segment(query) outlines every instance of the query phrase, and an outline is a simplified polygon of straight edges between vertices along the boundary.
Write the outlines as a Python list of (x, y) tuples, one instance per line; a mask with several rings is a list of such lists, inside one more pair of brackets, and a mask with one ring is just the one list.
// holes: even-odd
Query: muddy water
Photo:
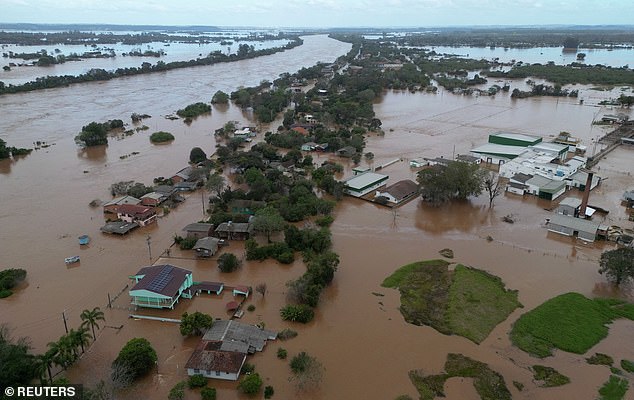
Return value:
[[(172, 250), (168, 259), (160, 256), (183, 226), (202, 217), (200, 193), (191, 194), (185, 203), (150, 228), (144, 228), (125, 238), (108, 237), (97, 232), (104, 220), (100, 210), (89, 209), (88, 203), (95, 198), (108, 199), (107, 187), (116, 180), (133, 179), (148, 183), (155, 176), (168, 175), (186, 164), (190, 148), (200, 144), (209, 154), (214, 148), (213, 130), (229, 120), (249, 121), (249, 117), (234, 107), (219, 109), (189, 125), (160, 117), (190, 102), (207, 99), (218, 89), (229, 90), (273, 78), (283, 70), (293, 70), (318, 60), (330, 61), (350, 47), (322, 37), (309, 37), (305, 45), (285, 53), (240, 64), (170, 72), (162, 77), (148, 76), (2, 98), (1, 136), (12, 145), (25, 146), (38, 139), (56, 144), (20, 160), (0, 163), (0, 258), (1, 267), (23, 266), (30, 271), (26, 285), (0, 304), (0, 321), (11, 323), (17, 335), (29, 335), (37, 352), (64, 332), (61, 313), (65, 310), (72, 328), (80, 323), (78, 316), (83, 308), (105, 307), (108, 294), (123, 293), (106, 312), (107, 327), (99, 331), (99, 339), (69, 373), (70, 379), (91, 384), (108, 377), (110, 364), (125, 341), (138, 336), (149, 338), (159, 355), (158, 370), (120, 398), (163, 398), (175, 383), (185, 378), (184, 366), (197, 340), (182, 339), (175, 324), (128, 319), (127, 277), (151, 261), (146, 239), (150, 235), (152, 262), (168, 262), (192, 270), (196, 280), (222, 281), (229, 285), (267, 283), (268, 291), (264, 299), (258, 293), (248, 301), (257, 307), (242, 318), (246, 323), (264, 322), (269, 329), (294, 328), (300, 335), (291, 341), (269, 343), (265, 351), (251, 358), (267, 384), (274, 386), (277, 398), (329, 399), (342, 398), (387, 399), (406, 393), (416, 396), (406, 372), (415, 368), (431, 374), (440, 372), (448, 352), (462, 353), (487, 363), (504, 375), (508, 385), (515, 379), (527, 385), (522, 394), (511, 388), (516, 399), (594, 398), (598, 388), (607, 378), (607, 370), (587, 365), (581, 356), (559, 353), (544, 362), (571, 377), (573, 383), (561, 389), (537, 389), (527, 368), (538, 361), (512, 347), (507, 334), (515, 318), (557, 294), (574, 291), (589, 295), (625, 295), (612, 292), (597, 273), (596, 259), (607, 244), (586, 245), (550, 234), (541, 226), (550, 205), (533, 199), (500, 196), (491, 211), (483, 197), (441, 209), (429, 208), (414, 200), (394, 212), (356, 199), (346, 199), (338, 205), (332, 231), (341, 262), (334, 284), (325, 291), (314, 322), (302, 327), (280, 321), (278, 310), (285, 302), (285, 283), (303, 273), (301, 262), (285, 267), (272, 262), (246, 262), (238, 272), (221, 275), (214, 260), (196, 261), (186, 252)], [(470, 98), (458, 96), (387, 93), (376, 107), (387, 135), (368, 139), (367, 151), (375, 152), (375, 165), (401, 157), (436, 156), (467, 151), (472, 143), (482, 143), (489, 130), (510, 129), (547, 136), (565, 130), (587, 139), (595, 109), (560, 100), (536, 99), (515, 102), (507, 98)], [(438, 257), (438, 249), (453, 248), (457, 260), (500, 276), (510, 288), (517, 289), (524, 309), (516, 311), (480, 345), (405, 323), (398, 311), (399, 292), (379, 287), (383, 279), (399, 266), (417, 260)], [(171, 145), (151, 146), (146, 132), (111, 142), (107, 149), (77, 150), (71, 138), (87, 121), (126, 117), (132, 112), (153, 114), (146, 122), (152, 130), (171, 130), (177, 138)], [(597, 197), (611, 207), (610, 218), (624, 218), (624, 209), (615, 201), (634, 174), (631, 150), (618, 149), (601, 164), (608, 179)], [(314, 393), (296, 393), (289, 379), (288, 363), (275, 358), (275, 350), (284, 346), (291, 356), (302, 350), (316, 356), (325, 368), (322, 387)], [(224, 318), (224, 306), (231, 298), (227, 292), (219, 299), (205, 296), (183, 301), (172, 311), (143, 313), (177, 318), (183, 311), (201, 311)], [(615, 356), (633, 358), (625, 348), (631, 341), (631, 323), (615, 323), (608, 338), (597, 347)], [(450, 379), (447, 392), (456, 398), (474, 398), (468, 380)], [(415, 177), (404, 160), (383, 170), (393, 180)], [(243, 398), (235, 392), (235, 383), (214, 383), (223, 399)], [(62, 258), (77, 253), (82, 257), (81, 265), (65, 268)], [(86, 232), (94, 238), (88, 248), (80, 251), (76, 237)], [(234, 242), (227, 250), (242, 256), (242, 243)], [(517, 222), (510, 226), (499, 219), (512, 213)], [(120, 160), (119, 156), (140, 151), (139, 155)]]

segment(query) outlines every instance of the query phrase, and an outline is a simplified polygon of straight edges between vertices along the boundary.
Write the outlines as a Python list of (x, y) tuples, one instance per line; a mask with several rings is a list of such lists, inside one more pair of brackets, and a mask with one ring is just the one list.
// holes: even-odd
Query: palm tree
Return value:
[(65, 369), (72, 364), (75, 358), (75, 354), (74, 353), (75, 347), (68, 335), (64, 335), (56, 342), (52, 342), (48, 343), (49, 351), (46, 353), (50, 353), (52, 360), (56, 365), (60, 366)]
[(77, 330), (71, 329), (68, 335), (69, 335), (73, 342), (75, 346), (80, 346), (83, 354), (85, 351), (83, 346), (88, 345), (89, 341), (90, 335), (88, 331), (88, 328), (84, 326), (80, 326)]
[(98, 321), (105, 321), (104, 313), (100, 309), (99, 307), (95, 307), (92, 311), (86, 309), (81, 313), (80, 317), (83, 322), (80, 326), (85, 327), (91, 326), (93, 335), (93, 340), (96, 340), (95, 326), (99, 329)]
[[(38, 374), (39, 374), (41, 383), (45, 385), (52, 382), (52, 378), (51, 367), (53, 363), (53, 354), (51, 349), (43, 354), (36, 355), (36, 366)], [(48, 382), (45, 377), (46, 373), (48, 373)]]

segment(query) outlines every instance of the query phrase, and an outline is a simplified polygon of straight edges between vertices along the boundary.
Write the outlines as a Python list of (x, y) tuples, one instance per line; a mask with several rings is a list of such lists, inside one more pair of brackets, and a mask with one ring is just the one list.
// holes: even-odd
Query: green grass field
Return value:
[(478, 269), (457, 265), (453, 272), (449, 270), (449, 263), (443, 260), (430, 260), (404, 265), (383, 281), (383, 287), (398, 288), (401, 294), (401, 305), (400, 310), (407, 322), (417, 325), (427, 325), (445, 334), (456, 334), (467, 338), (479, 344), (486, 338), (496, 325), (503, 321), (516, 308), (521, 306), (517, 299), (517, 292), (504, 289), (504, 284), (499, 278)]
[(617, 300), (607, 299), (589, 299), (578, 293), (567, 293), (551, 299), (521, 316), (515, 323), (510, 334), (512, 342), (521, 349), (533, 355), (541, 358), (551, 356), (554, 348), (581, 355), (608, 335), (608, 324), (615, 319), (623, 317), (633, 319), (634, 315), (634, 305)]
[(609, 379), (599, 390), (600, 395), (599, 400), (619, 400), (623, 399), (628, 389), (629, 385), (627, 379), (621, 378), (614, 375), (611, 375)]

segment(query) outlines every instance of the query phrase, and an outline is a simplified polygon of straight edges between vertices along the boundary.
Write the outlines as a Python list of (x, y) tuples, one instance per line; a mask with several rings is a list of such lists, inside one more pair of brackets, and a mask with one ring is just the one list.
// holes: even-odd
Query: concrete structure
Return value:
[(197, 240), (197, 241), (193, 248), (195, 250), (198, 257), (210, 257), (214, 255), (218, 251), (220, 239), (213, 237), (205, 237)]
[[(580, 211), (582, 203), (582, 199), (571, 197), (567, 197), (560, 202), (556, 210), (556, 213), (562, 215), (577, 217), (577, 218), (582, 217)], [(584, 218), (590, 218), (597, 211), (590, 207), (586, 206)]]
[(525, 147), (487, 143), (471, 150), (471, 154), (475, 157), (481, 158), (484, 162), (492, 164), (503, 164), (519, 156), (525, 151)]
[(418, 184), (410, 180), (402, 180), (385, 188), (383, 191), (376, 191), (375, 197), (375, 201), (380, 197), (385, 198), (388, 203), (395, 204), (399, 204), (412, 198), (419, 194), (419, 189)]
[(389, 176), (367, 171), (366, 173), (352, 177), (344, 182), (344, 193), (356, 197), (361, 197), (385, 185), (386, 181), (388, 180)]
[(554, 214), (547, 223), (547, 229), (552, 232), (558, 233), (567, 236), (575, 236), (587, 242), (592, 242), (596, 239), (598, 231), (600, 227), (599, 223), (588, 220), (576, 218), (570, 216)]
[(173, 309), (178, 300), (182, 296), (191, 299), (191, 292), (188, 290), (193, 284), (192, 272), (169, 264), (143, 267), (142, 267), (136, 274), (130, 277), (135, 280), (135, 284), (129, 292), (129, 294), (132, 298), (132, 304), (139, 307), (156, 308), (169, 308)]
[[(588, 174), (584, 171), (578, 171), (573, 174), (565, 179), (569, 187), (573, 187), (578, 189), (581, 191), (585, 191), (587, 180)], [(596, 188), (600, 183), (602, 179), (600, 176), (594, 175), (592, 179), (591, 185), (590, 189), (592, 190)]]
[(369, 167), (365, 167), (357, 166), (359, 167), (354, 167), (352, 170), (354, 176), (360, 175), (364, 173), (369, 172), (371, 171)]
[(520, 173), (534, 175), (538, 175), (555, 180), (561, 180), (570, 179), (579, 169), (584, 167), (586, 163), (586, 159), (579, 156), (575, 156), (569, 160), (565, 161), (560, 158), (568, 153), (566, 149), (558, 149), (557, 146), (568, 147), (551, 143), (542, 143), (539, 148), (535, 147), (527, 147), (525, 151), (515, 158), (501, 165), (499, 171), (501, 177), (509, 178), (516, 174)]

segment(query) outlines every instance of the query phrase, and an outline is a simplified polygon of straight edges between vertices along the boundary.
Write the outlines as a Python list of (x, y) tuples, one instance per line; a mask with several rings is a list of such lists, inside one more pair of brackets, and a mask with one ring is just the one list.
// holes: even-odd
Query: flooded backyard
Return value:
[[(536, 360), (511, 345), (507, 332), (520, 315), (556, 295), (572, 291), (592, 295), (631, 297), (629, 291), (615, 293), (597, 272), (600, 252), (614, 247), (606, 243), (587, 244), (548, 233), (543, 225), (550, 202), (502, 194), (490, 210), (486, 196), (436, 209), (414, 200), (395, 211), (349, 197), (338, 204), (332, 229), (334, 249), (342, 259), (332, 285), (324, 291), (314, 321), (302, 327), (282, 321), (278, 311), (285, 303), (286, 282), (304, 273), (303, 263), (245, 262), (237, 273), (220, 274), (215, 260), (202, 261), (173, 248), (167, 258), (165, 251), (185, 225), (203, 218), (203, 203), (199, 191), (157, 223), (118, 239), (98, 232), (104, 220), (101, 208), (88, 207), (93, 199), (109, 200), (108, 186), (116, 181), (135, 180), (149, 185), (154, 177), (171, 175), (186, 165), (191, 147), (200, 146), (210, 155), (215, 150), (214, 130), (232, 120), (253, 123), (249, 115), (233, 105), (213, 108), (210, 116), (199, 117), (190, 125), (162, 117), (193, 102), (208, 101), (217, 89), (227, 92), (320, 62), (330, 62), (350, 50), (350, 45), (320, 36), (309, 36), (300, 47), (273, 55), (234, 63), (178, 70), (24, 94), (0, 97), (0, 137), (15, 147), (31, 147), (33, 142), (44, 141), (52, 145), (21, 159), (0, 162), (0, 268), (21, 267), (28, 271), (27, 282), (13, 296), (0, 301), (0, 322), (9, 322), (16, 336), (29, 336), (37, 353), (64, 333), (63, 311), (71, 328), (80, 324), (79, 312), (99, 305), (105, 312), (106, 324), (94, 345), (68, 373), (71, 380), (91, 385), (109, 377), (110, 365), (120, 348), (132, 337), (146, 337), (158, 352), (158, 370), (120, 398), (164, 398), (172, 385), (186, 378), (185, 364), (198, 339), (183, 339), (175, 323), (128, 319), (130, 276), (149, 263), (170, 263), (191, 270), (196, 281), (220, 281), (229, 286), (267, 284), (266, 297), (256, 294), (247, 301), (257, 308), (243, 316), (244, 323), (265, 323), (267, 329), (281, 330), (290, 326), (300, 334), (294, 340), (273, 342), (249, 360), (280, 399), (391, 399), (403, 393), (417, 397), (407, 371), (420, 368), (429, 375), (441, 372), (448, 352), (461, 353), (488, 364), (503, 375), (515, 399), (593, 398), (610, 371), (586, 363), (583, 356), (560, 352), (545, 360)], [(393, 181), (416, 178), (407, 159), (467, 154), (472, 147), (485, 142), (492, 131), (505, 130), (547, 137), (567, 130), (587, 144), (607, 131), (591, 122), (604, 113), (629, 112), (579, 104), (578, 99), (537, 98), (514, 100), (507, 96), (483, 97), (456, 96), (440, 90), (438, 94), (385, 93), (374, 107), (386, 135), (368, 137), (365, 152), (374, 152), (374, 166), (401, 159), (382, 171)], [(483, 269), (502, 278), (508, 288), (518, 290), (523, 309), (516, 310), (479, 345), (461, 337), (443, 335), (431, 328), (408, 325), (399, 313), (399, 291), (380, 287), (382, 280), (403, 264), (439, 257), (439, 249), (452, 248), (456, 261)], [(590, 198), (590, 202), (610, 210), (604, 222), (632, 228), (618, 197), (634, 184), (634, 149), (621, 147), (602, 160), (597, 172), (606, 179)], [(108, 148), (80, 150), (72, 139), (87, 122), (119, 118), (128, 121), (132, 112), (151, 114), (148, 131), (110, 141)], [(323, 383), (317, 392), (295, 393), (288, 362), (276, 358), (277, 347), (285, 347), (291, 356), (303, 350), (316, 357), (325, 367)], [(634, 360), (633, 321), (615, 321), (608, 338), (590, 350)], [(221, 299), (205, 295), (182, 301), (172, 311), (142, 311), (146, 314), (176, 319), (184, 312), (200, 311), (226, 318), (224, 306), (231, 296), (225, 292)], [(539, 363), (552, 366), (571, 378), (572, 384), (552, 389), (537, 388), (527, 367)], [(455, 377), (447, 382), (447, 398), (477, 399), (469, 380)], [(151, 145), (149, 131), (169, 130), (177, 137), (171, 145)], [(232, 382), (213, 382), (221, 399), (241, 399)], [(584, 89), (579, 97), (610, 97), (619, 92), (598, 92)], [(94, 239), (87, 248), (79, 250), (77, 235), (88, 234)], [(81, 264), (67, 268), (62, 259), (74, 254), (81, 255)], [(244, 243), (232, 241), (227, 250), (241, 257)], [(522, 393), (510, 386), (513, 380), (526, 384)], [(108, 297), (119, 295), (112, 309), (106, 309)], [(514, 216), (514, 225), (500, 221), (505, 214)], [(314, 159), (321, 164), (326, 155)]]

